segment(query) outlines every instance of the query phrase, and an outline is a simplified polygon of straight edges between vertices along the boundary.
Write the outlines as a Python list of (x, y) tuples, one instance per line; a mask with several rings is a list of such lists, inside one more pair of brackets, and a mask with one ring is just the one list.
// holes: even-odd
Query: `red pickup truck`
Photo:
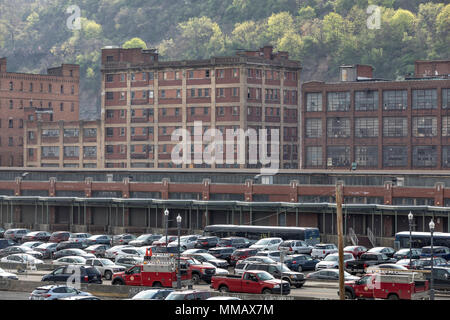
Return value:
[(345, 299), (366, 299), (413, 300), (427, 299), (429, 296), (428, 285), (428, 281), (423, 279), (423, 275), (418, 273), (398, 274), (383, 274), (376, 273), (363, 276), (360, 280), (345, 282)]
[(248, 271), (243, 273), (242, 276), (235, 275), (219, 276), (213, 276), (212, 278), (210, 287), (221, 292), (232, 292), (262, 294), (281, 294), (281, 284), (282, 286), (282, 293), (286, 295), (290, 293), (290, 286), (287, 281), (275, 279), (272, 275), (265, 271), (258, 271)]

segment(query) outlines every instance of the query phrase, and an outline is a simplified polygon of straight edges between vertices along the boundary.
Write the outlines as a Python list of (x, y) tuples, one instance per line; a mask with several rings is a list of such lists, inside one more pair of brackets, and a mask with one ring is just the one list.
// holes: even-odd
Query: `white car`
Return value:
[(86, 243), (88, 238), (90, 238), (92, 235), (88, 233), (72, 233), (68, 240), (68, 241), (73, 242), (77, 242)]
[(37, 264), (41, 264), (45, 263), (41, 260), (36, 258), (31, 255), (24, 253), (20, 253), (18, 254), (12, 254), (8, 256), (4, 257), (0, 259), (0, 262), (7, 263), (28, 264), (32, 264), (30, 265)]
[[(183, 250), (192, 249), (193, 249), (197, 241), (197, 239), (201, 236), (197, 235), (188, 235), (186, 236), (181, 236), (180, 239), (180, 246)], [(178, 245), (178, 240), (174, 241), (173, 241), (168, 244), (168, 247), (177, 247)]]
[(32, 292), (29, 299), (32, 300), (55, 300), (72, 296), (91, 296), (91, 293), (81, 291), (69, 286), (63, 285), (49, 285), (45, 286), (39, 287)]
[(17, 275), (13, 274), (14, 273), (7, 272), (1, 268), (0, 269), (0, 279), (7, 280), (18, 280), (18, 279)]
[[(323, 269), (328, 269), (339, 268), (339, 255), (338, 253), (334, 253), (326, 256), (323, 260), (316, 264), (315, 269), (317, 271)], [(344, 253), (343, 258), (344, 265), (345, 267), (345, 262), (353, 260), (355, 260), (353, 254), (349, 253)]]
[(311, 253), (311, 257), (313, 258), (317, 258), (321, 259), (326, 257), (327, 255), (338, 252), (338, 249), (336, 245), (334, 244), (316, 244), (312, 250)]
[(266, 238), (258, 240), (257, 242), (250, 246), (251, 249), (264, 250), (278, 250), (279, 245), (284, 241), (282, 239), (278, 237), (273, 237), (275, 238)]
[(86, 261), (86, 259), (80, 256), (66, 256), (52, 261), (52, 264), (57, 265), (85, 265)]
[(126, 270), (126, 267), (118, 265), (117, 265), (110, 260), (105, 258), (97, 258), (93, 259), (87, 259), (85, 263), (86, 265), (93, 266), (99, 271), (106, 280), (111, 280), (114, 273), (121, 272)]
[[(268, 250), (266, 251), (262, 251), (258, 252), (256, 256), (259, 257), (268, 257), (275, 261), (276, 262), (280, 262), (281, 258), (281, 255), (282, 251), (276, 250)], [(286, 254), (285, 257), (286, 259)]]
[(105, 253), (105, 258), (114, 259), (116, 258), (120, 249), (125, 248), (134, 248), (133, 246), (129, 245), (119, 245), (112, 247), (106, 250)]
[(114, 252), (115, 256), (113, 259), (115, 260), (119, 257), (130, 256), (136, 256), (141, 257), (145, 256), (145, 252), (143, 255), (142, 250), (137, 250), (142, 248), (127, 247), (123, 248), (120, 248), (116, 251)]
[(44, 244), (44, 242), (38, 241), (28, 241), (30, 242), (26, 242), (20, 245), (23, 247), (27, 247), (33, 250), (34, 252), (35, 250), (35, 248), (43, 244)]

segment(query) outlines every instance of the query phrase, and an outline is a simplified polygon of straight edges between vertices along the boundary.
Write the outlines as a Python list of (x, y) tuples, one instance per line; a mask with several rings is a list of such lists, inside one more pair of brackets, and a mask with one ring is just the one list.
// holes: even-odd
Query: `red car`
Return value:
[(359, 259), (362, 254), (368, 251), (368, 250), (366, 247), (362, 246), (348, 246), (344, 248), (344, 253), (352, 253), (355, 258), (355, 259)]
[(68, 241), (71, 235), (71, 233), (66, 231), (58, 231), (52, 233), (49, 239), (49, 242), (53, 242), (58, 243), (64, 241)]
[(258, 250), (254, 249), (246, 248), (242, 248), (244, 249), (238, 249), (233, 252), (230, 258), (230, 263), (231, 265), (235, 265), (239, 260), (243, 260), (251, 256), (255, 256), (258, 252)]
[[(152, 245), (155, 246), (165, 246), (166, 244), (166, 236), (162, 236), (159, 240), (153, 242)], [(173, 241), (175, 241), (179, 238), (176, 236), (167, 236), (167, 243), (169, 243)]]

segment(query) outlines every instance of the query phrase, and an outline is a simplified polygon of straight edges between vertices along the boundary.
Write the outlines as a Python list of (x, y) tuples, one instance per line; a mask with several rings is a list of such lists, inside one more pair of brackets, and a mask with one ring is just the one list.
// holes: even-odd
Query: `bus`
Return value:
[(309, 245), (313, 246), (318, 243), (320, 243), (320, 234), (318, 228), (308, 227), (289, 227), (267, 226), (231, 225), (210, 225), (205, 227), (203, 235), (208, 236), (216, 236), (220, 238), (235, 236), (236, 237), (244, 237), (250, 240), (259, 240), (262, 238), (275, 237), (279, 237), (285, 240), (303, 240)]
[[(412, 232), (411, 234), (412, 244), (412, 248), (420, 248), (431, 245), (431, 232)], [(396, 233), (395, 238), (395, 244), (394, 242), (395, 249), (406, 249), (410, 247), (409, 243), (410, 241), (410, 231), (404, 231)], [(450, 233), (433, 232), (433, 246), (441, 246), (450, 247)]]

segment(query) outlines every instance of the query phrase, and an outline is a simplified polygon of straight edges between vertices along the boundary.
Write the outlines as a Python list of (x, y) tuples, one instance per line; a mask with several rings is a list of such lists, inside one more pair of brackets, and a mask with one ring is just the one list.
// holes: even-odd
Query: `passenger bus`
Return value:
[(288, 227), (266, 226), (232, 225), (210, 225), (205, 227), (203, 234), (207, 236), (216, 236), (220, 238), (233, 236), (240, 237), (244, 237), (250, 240), (258, 240), (262, 238), (275, 237), (279, 237), (285, 240), (303, 240), (309, 245), (314, 245), (320, 242), (320, 234), (318, 228), (308, 227)]
[[(431, 232), (412, 232), (412, 248), (420, 248), (431, 245)], [(409, 245), (410, 239), (410, 235), (409, 231), (405, 231), (396, 233), (395, 238), (395, 249), (405, 249), (410, 247)], [(433, 246), (441, 246), (450, 247), (450, 233), (433, 232)]]

